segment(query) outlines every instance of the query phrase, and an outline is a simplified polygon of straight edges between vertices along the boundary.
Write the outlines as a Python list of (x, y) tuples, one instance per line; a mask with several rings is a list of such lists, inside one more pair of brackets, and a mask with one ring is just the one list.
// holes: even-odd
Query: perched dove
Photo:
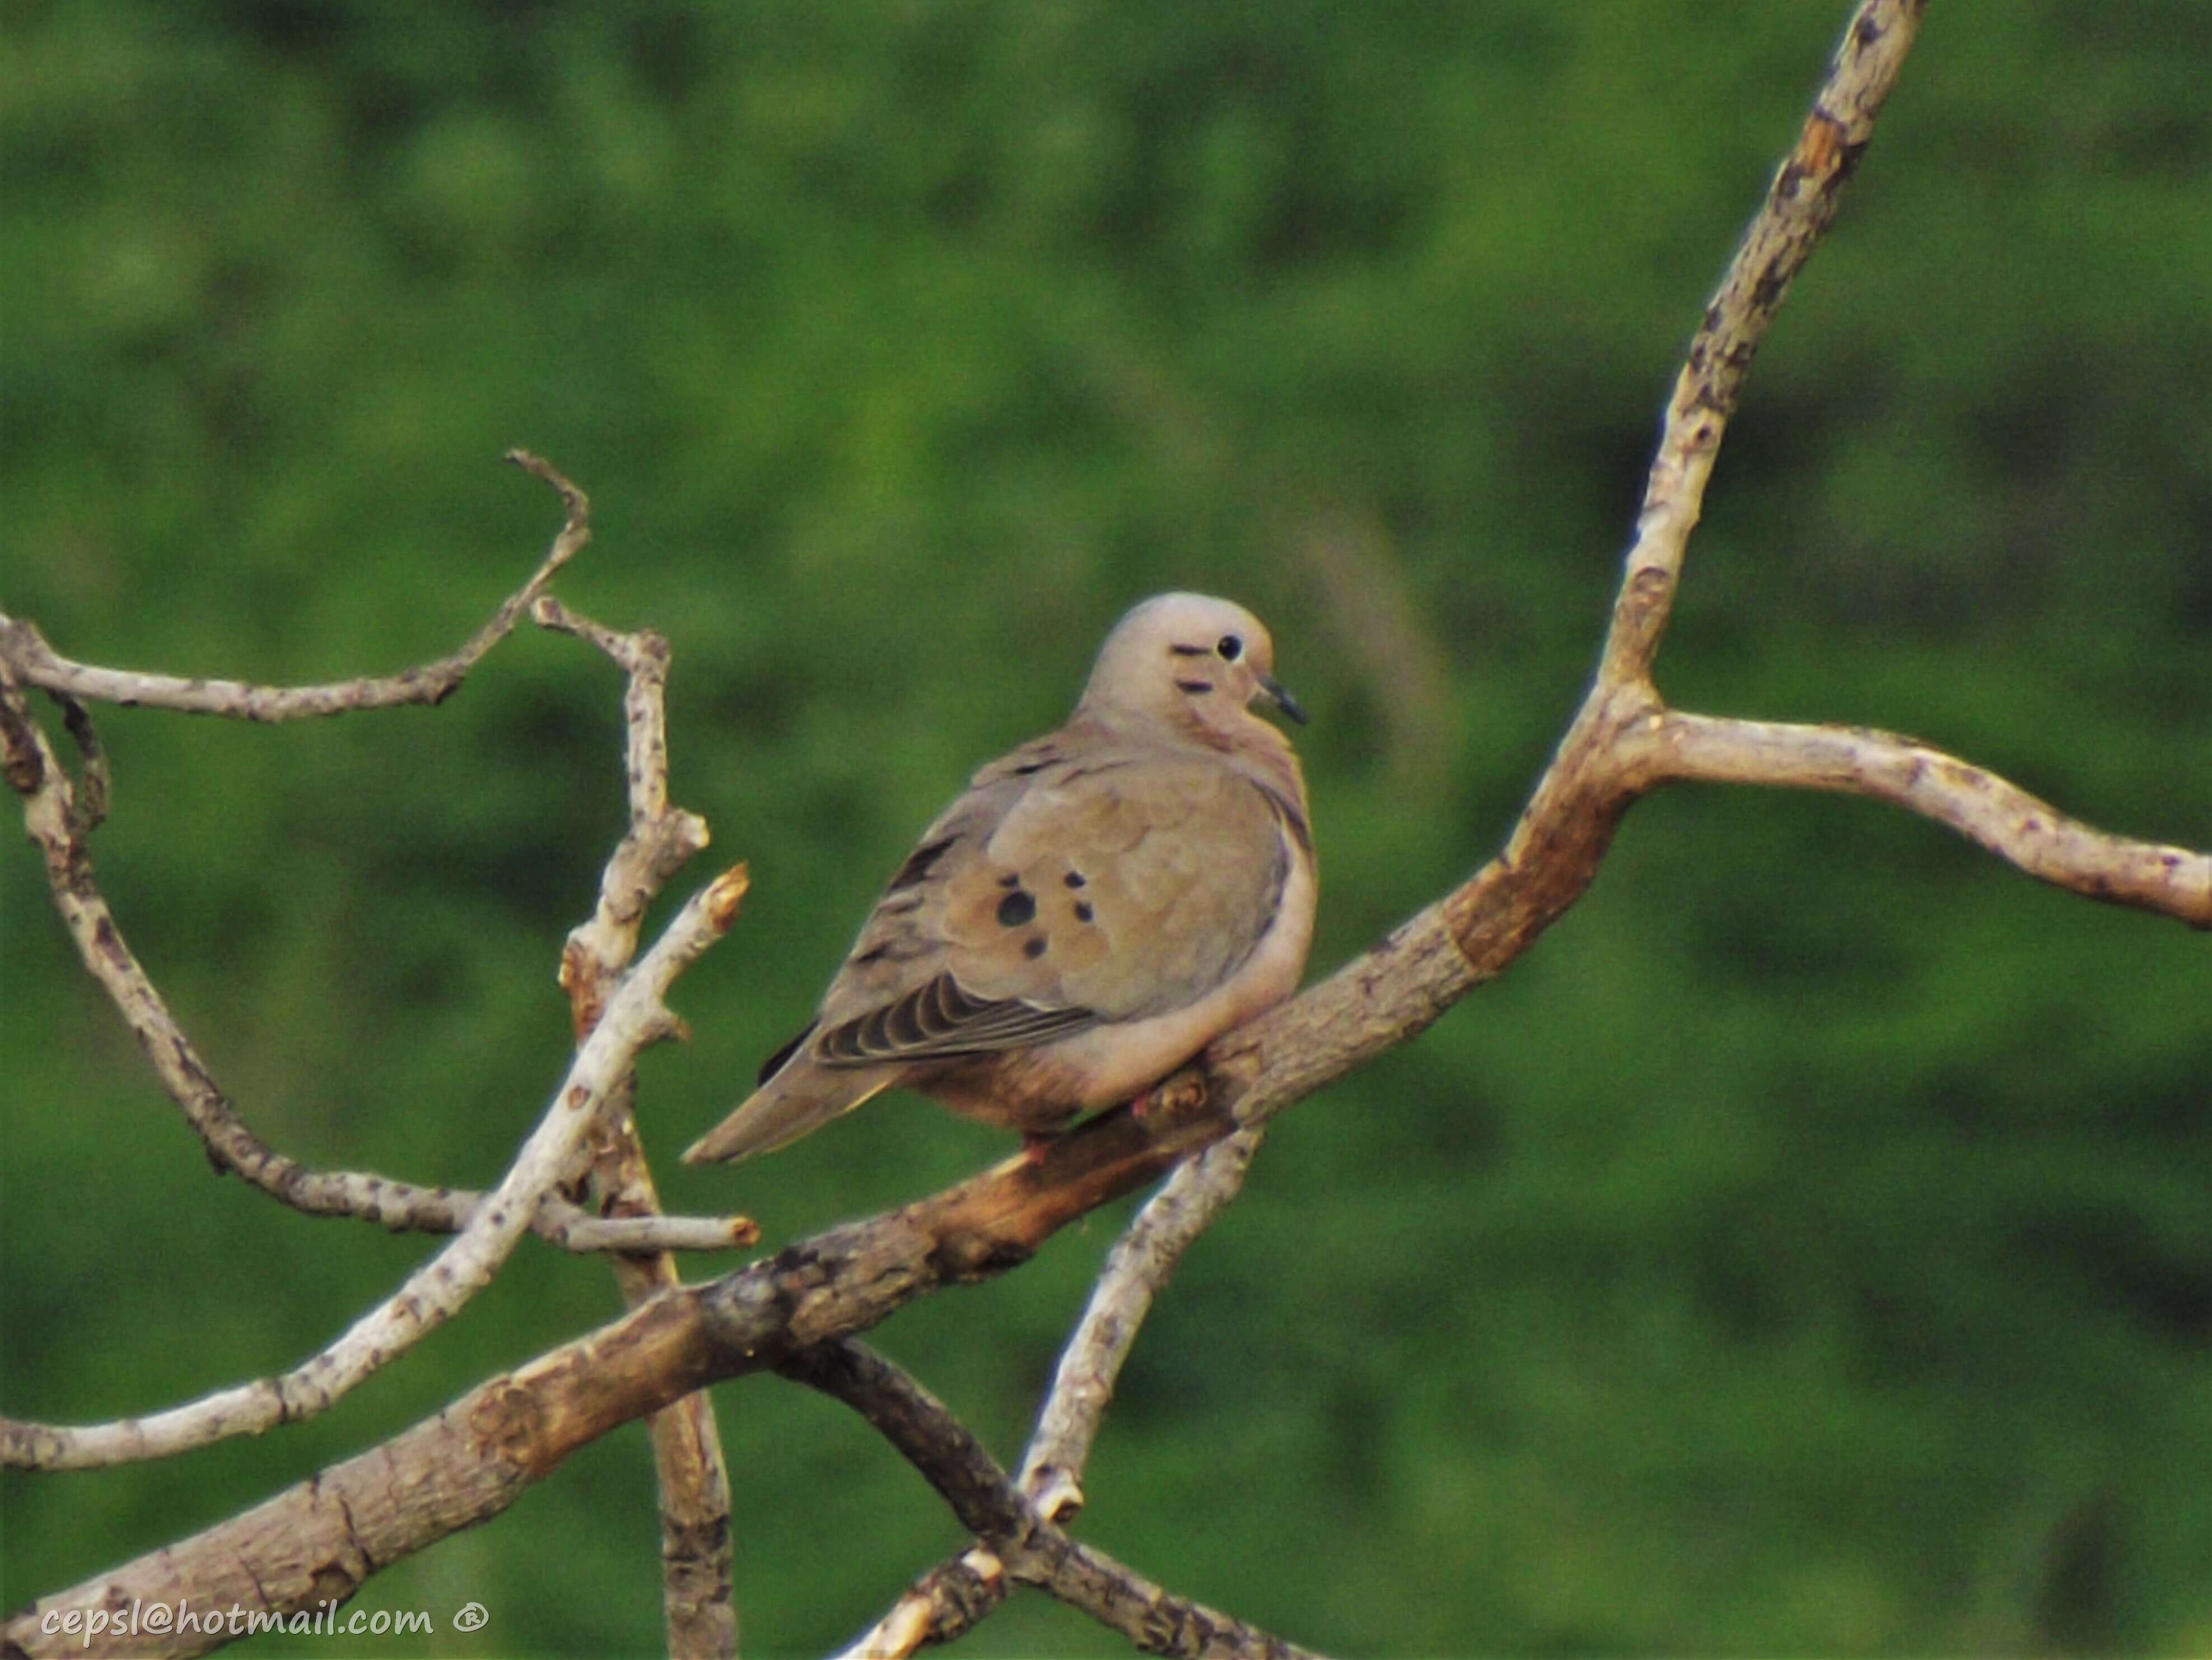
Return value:
[(1317, 885), (1302, 772), (1286, 738), (1249, 708), (1262, 698), (1300, 722), (1304, 714), (1273, 677), (1271, 636), (1249, 611), (1223, 599), (1174, 593), (1139, 604), (1110, 631), (1068, 724), (981, 769), (893, 876), (807, 1028), (769, 1060), (755, 1093), (683, 1155), (688, 1163), (740, 1158), (784, 1146), (892, 1086), (908, 1086), (961, 1113), (1034, 1136), (1056, 1130), (1081, 1112), (1133, 1098), (1228, 1030), (1291, 994), (1310, 946)]

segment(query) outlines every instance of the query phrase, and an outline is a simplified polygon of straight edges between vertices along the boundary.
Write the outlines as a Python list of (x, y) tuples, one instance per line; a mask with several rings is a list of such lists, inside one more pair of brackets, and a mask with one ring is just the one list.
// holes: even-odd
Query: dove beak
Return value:
[(1307, 724), (1309, 720), (1307, 713), (1288, 690), (1272, 676), (1263, 674), (1257, 677), (1259, 688), (1288, 719), (1302, 726)]

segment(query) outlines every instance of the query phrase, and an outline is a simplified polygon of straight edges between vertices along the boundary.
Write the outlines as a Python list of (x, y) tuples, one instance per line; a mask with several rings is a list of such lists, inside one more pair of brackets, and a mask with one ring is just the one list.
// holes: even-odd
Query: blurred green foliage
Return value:
[[(599, 539), (560, 586), (574, 605), (672, 636), (676, 789), (757, 877), (738, 931), (678, 988), (697, 1037), (645, 1063), (642, 1122), (664, 1152), (710, 1123), (807, 1010), (876, 886), (969, 767), (1060, 717), (1108, 622), (1163, 587), (1229, 592), (1268, 616), (1302, 698), (1325, 878), (1320, 968), (1352, 953), (1493, 850), (1582, 688), (1676, 354), (1825, 63), (1842, 3), (599, 6), (19, 0), (0, 57), (5, 603), (89, 660), (293, 683), (393, 668), (449, 650), (530, 568), (556, 504), (494, 458), (525, 443), (594, 493)], [(1501, 983), (1283, 1121), (1245, 1200), (1194, 1255), (1140, 1343), (1095, 1462), (1085, 1534), (1177, 1588), (1319, 1646), (1378, 1653), (2197, 1651), (2212, 1646), (2212, 967), (2203, 936), (2042, 888), (1917, 819), (1844, 800), (1701, 790), (1641, 806), (1591, 895)], [(1692, 708), (1901, 727), (1997, 768), (2093, 821), (2160, 840), (2212, 842), (2212, 15), (2204, 0), (1945, 0), (1931, 19), (1836, 233), (1785, 309), (1723, 457), (1662, 678)], [(443, 707), (272, 730), (105, 710), (118, 801), (97, 854), (125, 928), (253, 1125), (307, 1163), (462, 1184), (493, 1179), (564, 1064), (555, 957), (621, 824), (617, 678), (573, 642), (526, 633)], [(4, 1408), (73, 1422), (149, 1410), (297, 1361), (396, 1283), (427, 1243), (292, 1215), (208, 1168), (73, 957), (22, 847), (3, 860)], [(153, 1467), (0, 1482), (10, 1606), (224, 1517), (613, 1312), (610, 1275), (532, 1243), (468, 1316), (324, 1419)], [(848, 1639), (958, 1535), (939, 1503), (849, 1414), (757, 1379), (722, 1389), (748, 1648), (804, 1653)], [(635, 1427), (584, 1453), (503, 1517), (376, 1578), (359, 1606), (434, 1612), (430, 1653), (648, 1653), (660, 1643), (650, 1461)], [(996, 1285), (933, 1298), (879, 1335), (1009, 1457), (1123, 1206)], [(967, 1173), (1003, 1140), (902, 1099), (743, 1171), (665, 1172), (672, 1207), (755, 1211), (776, 1243)], [(963, 1646), (973, 1654), (1120, 1652), (1078, 1616), (1023, 1596)], [(474, 1639), (444, 1627), (471, 1598), (493, 1616)]]

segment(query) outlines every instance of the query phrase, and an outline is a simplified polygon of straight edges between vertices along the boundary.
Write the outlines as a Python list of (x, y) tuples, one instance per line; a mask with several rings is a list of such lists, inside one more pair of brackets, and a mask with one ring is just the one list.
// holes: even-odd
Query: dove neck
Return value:
[(1114, 736), (1149, 745), (1167, 741), (1217, 756), (1286, 804), (1303, 819), (1308, 808), (1302, 769), (1290, 740), (1276, 727), (1247, 711), (1239, 711), (1231, 723), (1194, 718), (1184, 706), (1173, 707), (1164, 714), (1147, 709), (1133, 710), (1086, 697), (1078, 705), (1069, 725), (1087, 726)]

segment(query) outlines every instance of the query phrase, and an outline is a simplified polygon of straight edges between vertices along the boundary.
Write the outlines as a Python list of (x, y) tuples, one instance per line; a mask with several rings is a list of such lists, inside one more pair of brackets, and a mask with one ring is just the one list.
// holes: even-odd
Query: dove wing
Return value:
[(1304, 831), (1295, 811), (1255, 780), (1201, 750), (1072, 742), (1067, 733), (1026, 747), (978, 774), (973, 788), (932, 826), (884, 894), (823, 1001), (810, 1052), (833, 1067), (921, 1061), (1013, 1049), (1182, 1006), (1217, 988), (1250, 955), (1274, 917), (1290, 869), (1290, 838)]

